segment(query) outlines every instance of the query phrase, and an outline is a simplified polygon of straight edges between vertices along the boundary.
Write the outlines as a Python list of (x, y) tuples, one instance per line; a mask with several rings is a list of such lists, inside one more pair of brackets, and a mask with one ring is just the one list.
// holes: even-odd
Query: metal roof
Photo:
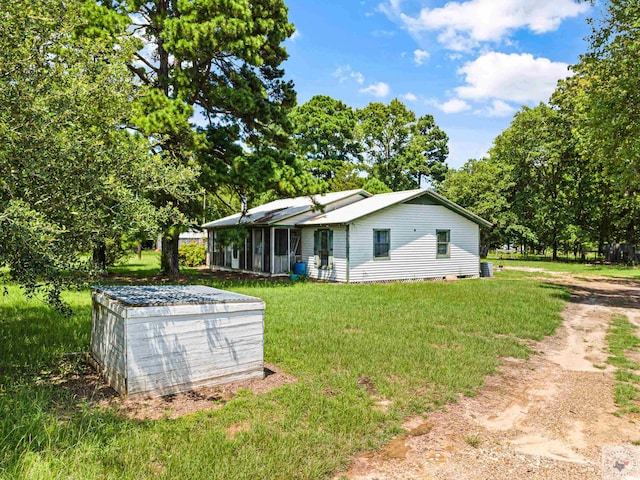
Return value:
[[(243, 216), (239, 213), (205, 224), (202, 228), (218, 228), (231, 226), (239, 224), (258, 225), (277, 225), (286, 220), (288, 224), (300, 226), (336, 225), (344, 225), (397, 204), (409, 201), (426, 195), (433, 203), (446, 207), (480, 226), (492, 227), (491, 223), (436, 193), (427, 189), (420, 189), (372, 195), (364, 190), (359, 189), (313, 196), (308, 196), (277, 200), (251, 209)], [(352, 202), (345, 205), (341, 201), (348, 199), (353, 196)], [(319, 205), (325, 207), (321, 213), (315, 207)]]
[(371, 196), (371, 194), (361, 189), (329, 193), (321, 195), (305, 196), (277, 200), (248, 210), (245, 215), (238, 213), (204, 224), (203, 228), (209, 229), (214, 228), (227, 227), (240, 224), (255, 225), (270, 225), (277, 224), (292, 217), (297, 217), (305, 213), (310, 214), (295, 219), (297, 222), (302, 221), (317, 214), (314, 208), (318, 206), (329, 206), (334, 203), (353, 197), (355, 202), (358, 196), (363, 198)]
[(426, 195), (435, 203), (443, 206), (457, 213), (471, 221), (485, 227), (492, 227), (491, 223), (430, 190), (423, 189), (405, 191), (379, 194), (348, 205), (330, 212), (319, 213), (314, 217), (305, 221), (297, 223), (301, 226), (324, 225), (345, 225), (352, 222), (357, 219), (361, 218), (397, 204), (402, 203)]

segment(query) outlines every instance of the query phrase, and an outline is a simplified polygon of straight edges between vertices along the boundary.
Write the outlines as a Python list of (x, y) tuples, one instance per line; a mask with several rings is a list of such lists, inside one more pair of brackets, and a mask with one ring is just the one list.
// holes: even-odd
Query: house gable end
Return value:
[(418, 196), (401, 203), (420, 205), (439, 205), (444, 207), (483, 227), (489, 228), (493, 227), (493, 224), (447, 199), (431, 191), (426, 190), (423, 195)]

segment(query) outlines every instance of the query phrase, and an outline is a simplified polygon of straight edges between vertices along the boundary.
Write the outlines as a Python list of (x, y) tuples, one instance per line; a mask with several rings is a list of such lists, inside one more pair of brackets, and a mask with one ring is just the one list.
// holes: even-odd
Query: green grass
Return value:
[(616, 265), (602, 265), (556, 261), (544, 260), (515, 260), (505, 259), (501, 260), (488, 258), (486, 261), (492, 262), (495, 270), (500, 265), (507, 267), (520, 267), (537, 268), (554, 272), (565, 272), (575, 274), (604, 276), (609, 277), (636, 278), (640, 277), (640, 267)]
[(614, 401), (619, 408), (618, 415), (632, 412), (640, 412), (640, 375), (636, 372), (640, 371), (640, 363), (628, 358), (628, 353), (640, 351), (640, 338), (637, 333), (638, 329), (624, 316), (618, 315), (613, 318), (606, 337), (611, 355), (606, 362), (617, 367), (616, 376), (616, 383), (614, 389)]
[[(456, 400), (458, 394), (474, 395), (487, 375), (496, 371), (499, 357), (526, 357), (530, 353), (525, 341), (551, 334), (559, 324), (558, 313), (569, 296), (564, 289), (524, 279), (514, 282), (508, 280), (369, 285), (340, 285), (313, 283), (219, 282), (199, 276), (193, 280), (263, 298), (267, 305), (265, 320), (265, 358), (299, 379), (262, 395), (243, 391), (221, 409), (197, 413), (175, 420), (133, 421), (111, 410), (88, 405), (63, 386), (48, 381), (48, 373), (81, 366), (62, 361), (64, 353), (88, 350), (90, 335), (90, 298), (88, 290), (67, 295), (75, 314), (65, 319), (36, 300), (24, 300), (14, 286), (9, 286), (9, 296), (0, 297), (0, 422), (0, 478), (7, 479), (131, 479), (154, 478), (189, 479), (306, 479), (331, 478), (356, 452), (374, 449), (400, 431), (401, 420), (408, 415), (424, 413)], [(114, 270), (121, 277), (131, 268), (135, 277), (154, 267), (147, 255), (144, 262)], [(374, 407), (379, 396), (393, 401), (387, 412)], [(368, 376), (375, 392), (362, 387), (357, 379)], [(245, 427), (233, 437), (226, 430), (235, 424)]]

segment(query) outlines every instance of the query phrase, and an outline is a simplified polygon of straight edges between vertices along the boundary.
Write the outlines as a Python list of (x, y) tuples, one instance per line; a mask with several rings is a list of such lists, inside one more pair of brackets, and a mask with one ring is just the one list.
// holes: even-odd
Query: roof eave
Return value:
[[(278, 225), (288, 219), (307, 213), (317, 206), (325, 207), (330, 205), (335, 202), (343, 200), (359, 195), (368, 198), (374, 195), (363, 189), (358, 189), (348, 196), (323, 205), (313, 203), (309, 208), (278, 219), (277, 221), (265, 223), (257, 223), (252, 222), (238, 223), (230, 225), (214, 226), (207, 226), (208, 224), (201, 225), (203, 229), (226, 228), (241, 225), (260, 227), (269, 227)], [(309, 195), (309, 197), (313, 197), (315, 195)], [(303, 225), (301, 224), (296, 224), (295, 226)], [(239, 219), (243, 219), (242, 215)], [(209, 222), (209, 224), (214, 223), (215, 222)]]

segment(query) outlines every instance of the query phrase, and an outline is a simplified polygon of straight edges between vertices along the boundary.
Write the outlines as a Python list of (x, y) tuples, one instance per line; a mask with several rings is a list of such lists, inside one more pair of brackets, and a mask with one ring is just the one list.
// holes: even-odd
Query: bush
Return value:
[(178, 250), (179, 264), (182, 266), (195, 267), (200, 266), (205, 264), (206, 252), (206, 247), (203, 245), (195, 243), (188, 243), (180, 246)]

